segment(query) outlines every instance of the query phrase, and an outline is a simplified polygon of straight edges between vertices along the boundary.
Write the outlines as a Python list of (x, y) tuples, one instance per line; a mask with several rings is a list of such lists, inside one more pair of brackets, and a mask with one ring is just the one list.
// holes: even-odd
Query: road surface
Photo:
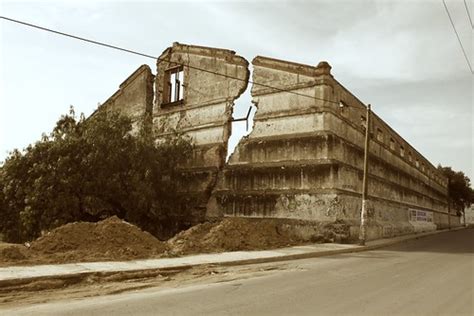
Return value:
[(20, 315), (474, 315), (473, 301), (474, 271), (474, 228), (443, 233), (374, 251), (294, 261), (285, 264), (289, 269), (276, 271), (268, 275), (243, 279), (239, 278), (229, 282), (202, 284), (170, 289), (150, 289), (113, 295), (43, 304), (7, 310), (0, 313)]

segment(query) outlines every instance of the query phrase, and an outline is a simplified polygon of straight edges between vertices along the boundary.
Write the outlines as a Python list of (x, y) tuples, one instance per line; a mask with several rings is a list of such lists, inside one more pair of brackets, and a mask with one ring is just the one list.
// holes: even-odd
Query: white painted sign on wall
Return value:
[(410, 221), (423, 222), (428, 222), (432, 223), (433, 221), (433, 213), (429, 211), (418, 210), (414, 209), (409, 209)]

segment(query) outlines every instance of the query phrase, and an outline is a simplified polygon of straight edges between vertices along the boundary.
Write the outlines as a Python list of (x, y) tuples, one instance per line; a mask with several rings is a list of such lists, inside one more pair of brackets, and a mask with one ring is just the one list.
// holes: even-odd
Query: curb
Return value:
[[(56, 275), (0, 280), (0, 293), (13, 290), (18, 286), (24, 286), (28, 284), (36, 282), (57, 280), (57, 287), (62, 287), (80, 282), (89, 277), (105, 278), (107, 277), (116, 276), (122, 280), (131, 279), (135, 278), (138, 273), (146, 273), (147, 277), (151, 277), (161, 275), (172, 275), (193, 268), (202, 266), (233, 266), (277, 262), (312, 258), (367, 251), (373, 250), (405, 242), (422, 238), (441, 233), (466, 229), (470, 229), (467, 227), (458, 227), (456, 228), (440, 230), (399, 237), (397, 240), (376, 240), (380, 242), (373, 245), (358, 246), (353, 248), (321, 251), (315, 251), (306, 253), (287, 255), (281, 255), (272, 257), (236, 260), (212, 263), (213, 262), (181, 265), (177, 266), (162, 268), (148, 268), (131, 270), (99, 271), (101, 272), (91, 271), (86, 271), (72, 274)], [(36, 291), (41, 289), (41, 284), (37, 284), (36, 286), (32, 286), (29, 290)], [(48, 289), (54, 288), (54, 285), (49, 284), (45, 285)]]

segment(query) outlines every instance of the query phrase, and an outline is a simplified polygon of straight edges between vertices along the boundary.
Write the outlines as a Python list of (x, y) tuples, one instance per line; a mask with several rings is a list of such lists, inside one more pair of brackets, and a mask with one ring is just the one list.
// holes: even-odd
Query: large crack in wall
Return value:
[[(298, 179), (301, 174), (300, 168), (294, 167), (302, 157), (290, 152), (294, 140), (302, 133), (311, 133), (321, 128), (321, 120), (311, 113), (302, 113), (306, 110), (325, 105), (325, 103), (286, 92), (296, 90), (300, 93), (325, 99), (330, 91), (329, 87), (322, 81), (330, 75), (330, 67), (325, 63), (315, 67), (285, 62), (259, 56), (253, 59), (253, 69), (252, 78), (254, 83), (251, 90), (252, 102), (257, 109), (254, 119), (252, 132), (241, 140), (224, 168), (208, 205), (208, 217), (231, 216), (266, 217), (304, 218), (300, 212), (294, 212), (288, 216), (277, 212), (279, 201), (284, 197), (281, 192), (291, 195), (301, 187), (292, 178)], [(272, 90), (269, 86), (277, 88)]]
[[(244, 92), (234, 103), (232, 116), (233, 116), (232, 128), (232, 132), (228, 144), (228, 150), (226, 159), (226, 163), (228, 161), (242, 138), (249, 135), (253, 129), (253, 119), (256, 111), (256, 107), (252, 102), (251, 89), (246, 89)], [(250, 63), (249, 68), (250, 74), (252, 74), (252, 66)]]

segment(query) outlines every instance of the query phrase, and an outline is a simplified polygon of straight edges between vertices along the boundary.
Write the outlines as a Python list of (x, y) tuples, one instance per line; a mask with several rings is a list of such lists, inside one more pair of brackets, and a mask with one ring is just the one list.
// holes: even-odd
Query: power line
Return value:
[(146, 54), (134, 51), (116, 46), (88, 39), (70, 34), (54, 30), (37, 25), (2, 16), (0, 16), (0, 18), (13, 22), (31, 27), (39, 29), (45, 31), (68, 37), (83, 41), (102, 46), (130, 53), (149, 58), (155, 59), (156, 57)]
[(463, 1), (466, 9), (467, 13), (471, 26), (472, 29), (474, 29), (474, 25), (472, 20), (471, 17), (469, 9), (467, 5), (466, 0)]
[(102, 42), (97, 41), (74, 35), (58, 31), (37, 25), (22, 21), (2, 16), (0, 18), (8, 21), (24, 25), (30, 27), (53, 33), (59, 35), (72, 38), (78, 40), (101, 46), (129, 53), (156, 60), (170, 62), (174, 63), (181, 66), (200, 71), (220, 76), (231, 79), (247, 82), (254, 85), (272, 89), (280, 92), (284, 92), (321, 101), (324, 101), (336, 104), (339, 104), (339, 102), (335, 101), (308, 95), (284, 89), (279, 88), (265, 84), (260, 83), (250, 80), (246, 80), (241, 78), (235, 77), (201, 68), (177, 62), (143, 53), (136, 51), (113, 45)]
[(446, 0), (442, 0), (443, 3), (447, 14), (457, 38), (464, 55), (467, 63), (472, 74), (473, 73), (474, 73), (469, 61), (468, 57), (463, 46), (459, 36), (452, 19), (446, 4), (445, 1)]
[[(3, 16), (0, 16), (1, 19), (49, 32), (59, 35), (75, 39), (97, 45), (121, 51), (156, 60), (171, 62), (184, 67), (224, 77), (249, 83), (254, 85), (272, 89), (280, 92), (284, 92), (299, 96), (341, 105), (340, 102), (317, 97), (303, 94), (292, 91), (279, 88), (245, 79), (239, 78), (197, 67), (177, 62), (151, 55), (132, 50), (109, 44), (85, 38), (51, 29), (37, 25)], [(351, 108), (362, 110), (365, 110), (368, 106), (364, 104), (364, 109), (352, 106)], [(252, 108), (250, 107), (245, 120), (248, 120)], [(237, 119), (233, 121), (239, 121), (244, 119)]]

